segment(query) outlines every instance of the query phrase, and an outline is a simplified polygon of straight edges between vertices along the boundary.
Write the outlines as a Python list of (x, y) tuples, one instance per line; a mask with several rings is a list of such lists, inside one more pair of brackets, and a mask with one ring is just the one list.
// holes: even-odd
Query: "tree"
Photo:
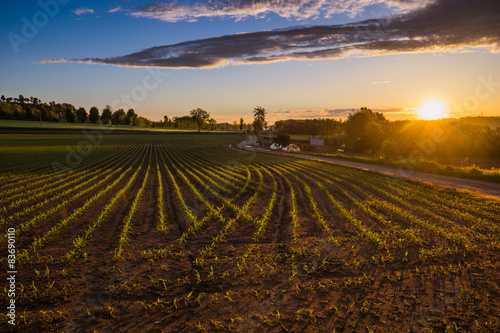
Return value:
[(13, 115), (14, 119), (25, 119), (25, 113), (21, 106), (17, 104), (13, 104), (15, 105), (12, 105)]
[(282, 133), (278, 133), (273, 137), (273, 141), (278, 144), (284, 147), (290, 144), (290, 140), (291, 140), (290, 136), (287, 134)]
[(86, 122), (88, 118), (88, 114), (85, 108), (81, 107), (77, 110), (76, 115), (79, 123), (84, 123)]
[(306, 134), (307, 134), (313, 137), (313, 138), (320, 134), (321, 130), (320, 121), (316, 119), (312, 119), (314, 120), (307, 120), (305, 124), (306, 130)]
[(6, 99), (4, 95), (1, 95), (0, 101), (1, 100), (3, 102), (5, 102)]
[(24, 104), (25, 103), (25, 99), (23, 95), (19, 95), (19, 98), (18, 99), (20, 104)]
[(257, 133), (267, 127), (266, 116), (266, 111), (263, 107), (258, 106), (253, 110), (254, 116), (254, 120), (253, 124), (254, 130)]
[(215, 119), (211, 118), (208, 121), (210, 128), (210, 130), (214, 130), (216, 128), (217, 122)]
[(111, 120), (113, 125), (122, 125), (124, 124), (124, 120), (126, 116), (125, 110), (121, 108), (112, 113), (112, 115)]
[(240, 119), (239, 125), (240, 123), (239, 128), (241, 130), (243, 130), (244, 126), (244, 120), (245, 119), (241, 118)]
[(101, 122), (104, 124), (108, 124), (111, 122), (112, 114), (111, 107), (110, 105), (106, 105), (104, 109), (102, 111), (101, 118)]
[(7, 103), (3, 102), (1, 103), (0, 104), (0, 119), (13, 119), (13, 111), (10, 103)]
[(150, 120), (141, 116), (140, 116), (136, 118), (136, 126), (141, 127), (151, 127), (153, 124), (154, 123)]
[(400, 155), (399, 149), (396, 141), (388, 139), (386, 139), (382, 144), (382, 145), (378, 153), (379, 156), (386, 160), (391, 160), (395, 159), (398, 155)]
[(261, 120), (257, 119), (255, 119), (253, 123), (253, 128), (255, 133), (257, 133), (263, 130), (264, 128), (264, 124)]
[(124, 124), (127, 125), (135, 125), (135, 122), (138, 115), (136, 114), (134, 109), (129, 109), (124, 119)]
[(198, 108), (191, 111), (190, 114), (197, 126), (198, 130), (199, 133), (201, 129), (206, 123), (207, 123), (210, 118), (210, 114), (206, 111), (200, 108)]
[(90, 122), (95, 124), (96, 123), (100, 120), (99, 111), (94, 105), (90, 110), (89, 114), (89, 118)]
[(366, 107), (362, 107), (359, 112), (353, 113), (350, 114), (345, 124), (347, 143), (354, 149), (358, 151), (377, 150), (381, 147), (382, 143), (387, 137), (388, 134), (386, 128), (387, 121), (382, 113), (374, 112)]
[(65, 112), (65, 118), (68, 123), (75, 123), (76, 121), (76, 115), (74, 111), (71, 107), (66, 107)]

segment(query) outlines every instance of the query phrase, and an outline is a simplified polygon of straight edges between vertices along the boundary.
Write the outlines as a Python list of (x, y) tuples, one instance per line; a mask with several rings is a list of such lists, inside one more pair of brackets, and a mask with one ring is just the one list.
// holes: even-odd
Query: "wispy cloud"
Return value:
[(66, 63), (72, 61), (65, 59), (62, 58), (58, 59), (43, 59), (38, 63), (43, 64), (60, 63)]
[(382, 4), (395, 11), (414, 9), (421, 6), (431, 0), (324, 0), (293, 0), (289, 1), (277, 0), (205, 0), (190, 4), (186, 4), (176, 1), (164, 1), (141, 7), (126, 10), (131, 16), (152, 18), (168, 22), (189, 21), (195, 21), (201, 18), (227, 18), (240, 20), (251, 17), (256, 18), (263, 18), (270, 14), (274, 14), (289, 19), (303, 19), (321, 17), (330, 17), (335, 14), (343, 13), (353, 17), (364, 11), (367, 6), (375, 4)]
[(113, 13), (117, 12), (122, 11), (122, 9), (119, 5), (118, 7), (113, 8), (108, 11), (108, 13)]
[(390, 83), (390, 81), (386, 81), (388, 80), (384, 81), (378, 81), (372, 82), (372, 85), (381, 85)]
[(94, 12), (94, 10), (90, 8), (86, 8), (82, 7), (75, 10), (73, 10), (73, 13), (79, 16), (80, 15), (89, 14), (93, 14)]
[(486, 47), (494, 51), (499, 51), (500, 39), (500, 0), (438, 0), (426, 6), (388, 19), (376, 19), (341, 25), (302, 27), (223, 36), (219, 37), (185, 42), (171, 45), (153, 47), (145, 50), (127, 55), (110, 58), (91, 58), (76, 60), (78, 61), (133, 67), (203, 68), (219, 67), (231, 64), (246, 64), (265, 63), (290, 60), (310, 60), (342, 58), (349, 55), (366, 56), (401, 53), (454, 51), (472, 47)]
[(94, 64), (94, 62), (88, 59), (79, 59), (73, 58), (75, 59), (68, 59), (60, 58), (58, 59), (43, 59), (38, 62), (32, 61), (32, 63), (41, 64), (48, 64), (67, 63), (79, 63), (90, 64)]

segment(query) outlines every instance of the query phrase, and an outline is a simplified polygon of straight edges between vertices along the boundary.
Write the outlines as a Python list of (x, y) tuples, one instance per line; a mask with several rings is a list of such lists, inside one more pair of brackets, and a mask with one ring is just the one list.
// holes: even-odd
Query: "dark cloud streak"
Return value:
[(432, 52), (484, 46), (498, 52), (500, 37), (500, 0), (439, 0), (420, 9), (388, 19), (368, 20), (353, 24), (325, 26), (301, 27), (277, 31), (265, 31), (243, 34), (238, 34), (155, 47), (131, 54), (119, 57), (101, 59), (97, 58), (81, 59), (73, 61), (137, 67), (202, 68), (218, 67), (230, 64), (240, 64), (263, 63), (290, 60), (309, 60), (342, 58), (352, 53), (364, 56), (386, 54), (420, 52)]

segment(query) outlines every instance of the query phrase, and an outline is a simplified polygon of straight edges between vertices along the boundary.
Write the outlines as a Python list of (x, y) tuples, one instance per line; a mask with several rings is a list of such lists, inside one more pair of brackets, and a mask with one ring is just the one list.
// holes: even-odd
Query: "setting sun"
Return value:
[(434, 120), (446, 117), (447, 116), (446, 107), (442, 102), (434, 100), (430, 101), (428, 101), (423, 104), (422, 105), (417, 111), (418, 115), (421, 119), (428, 120)]

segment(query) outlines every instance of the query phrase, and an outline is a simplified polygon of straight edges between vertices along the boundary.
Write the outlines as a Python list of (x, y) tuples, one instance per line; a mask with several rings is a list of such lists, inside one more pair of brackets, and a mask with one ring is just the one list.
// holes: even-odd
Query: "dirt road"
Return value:
[(291, 153), (280, 151), (273, 151), (257, 147), (251, 146), (255, 141), (255, 137), (249, 134), (245, 140), (236, 145), (239, 149), (251, 150), (265, 153), (274, 154), (311, 160), (316, 160), (328, 163), (332, 163), (369, 171), (373, 171), (392, 176), (406, 177), (407, 178), (455, 188), (461, 190), (465, 190), (491, 196), (500, 197), (500, 183), (496, 183), (450, 176), (446, 176), (427, 173), (414, 171), (406, 169), (380, 165), (359, 162), (327, 157), (303, 154)]

